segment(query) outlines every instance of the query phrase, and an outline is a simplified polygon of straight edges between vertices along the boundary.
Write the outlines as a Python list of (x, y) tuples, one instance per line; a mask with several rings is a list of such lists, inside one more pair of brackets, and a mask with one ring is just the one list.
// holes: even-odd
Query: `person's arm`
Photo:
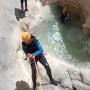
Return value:
[(23, 50), (25, 54), (27, 54), (27, 50), (24, 44), (22, 44), (22, 50)]
[(25, 47), (25, 46), (22, 42), (22, 49), (26, 56), (24, 60), (27, 60), (28, 55), (27, 50)]
[(34, 53), (35, 57), (42, 53), (43, 51), (42, 47), (39, 41), (37, 41), (36, 44), (37, 51)]

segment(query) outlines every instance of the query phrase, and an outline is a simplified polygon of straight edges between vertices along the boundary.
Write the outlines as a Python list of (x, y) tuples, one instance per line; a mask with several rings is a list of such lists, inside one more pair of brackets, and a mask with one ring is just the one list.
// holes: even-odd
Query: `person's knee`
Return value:
[(48, 70), (50, 68), (48, 62), (47, 64), (46, 62), (44, 67)]

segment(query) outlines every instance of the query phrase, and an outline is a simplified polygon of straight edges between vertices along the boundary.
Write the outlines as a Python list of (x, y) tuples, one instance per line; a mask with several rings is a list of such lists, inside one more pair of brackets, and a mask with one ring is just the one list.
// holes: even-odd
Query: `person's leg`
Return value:
[(21, 8), (23, 11), (23, 0), (21, 0)]
[(28, 11), (27, 6), (27, 0), (25, 0), (25, 11)]
[(36, 67), (34, 62), (32, 60), (31, 63), (32, 75), (33, 86), (33, 90), (36, 90)]
[(47, 62), (46, 58), (43, 56), (39, 61), (45, 68), (50, 79), (51, 81), (52, 77), (51, 70), (48, 63)]
[(45, 68), (48, 76), (52, 84), (57, 85), (57, 83), (52, 77), (52, 75), (50, 67), (45, 57), (43, 55), (39, 61)]
[(66, 16), (65, 19), (64, 23), (67, 23), (68, 22), (68, 18), (70, 17)]

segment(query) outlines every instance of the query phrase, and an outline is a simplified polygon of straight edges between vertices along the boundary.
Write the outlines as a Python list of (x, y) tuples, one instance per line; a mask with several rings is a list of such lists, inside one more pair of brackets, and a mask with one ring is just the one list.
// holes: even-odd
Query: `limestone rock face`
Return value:
[(60, 78), (61, 85), (63, 88), (67, 88), (71, 90), (72, 89), (72, 85), (70, 77), (68, 73), (69, 72), (65, 72), (62, 74), (61, 72), (59, 76)]
[(80, 72), (80, 71), (76, 69), (71, 68), (67, 70), (69, 71), (68, 72), (72, 80), (76, 80), (81, 81)]
[(90, 77), (89, 79), (90, 75), (90, 71), (81, 71), (81, 75), (80, 75), (82, 79), (82, 82), (88, 85), (90, 85)]
[(74, 88), (77, 90), (90, 90), (90, 86), (86, 85), (79, 81), (75, 80), (72, 81), (73, 87)]

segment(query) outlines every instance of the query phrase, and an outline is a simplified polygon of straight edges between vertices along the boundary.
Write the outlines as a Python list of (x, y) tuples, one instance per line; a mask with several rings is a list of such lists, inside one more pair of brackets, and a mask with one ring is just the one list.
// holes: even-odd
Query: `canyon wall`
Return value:
[(83, 31), (85, 34), (90, 34), (90, 0), (49, 0), (49, 2), (57, 2), (60, 6), (65, 7), (67, 7), (68, 10), (73, 13), (81, 17), (80, 18), (80, 19), (82, 23)]

